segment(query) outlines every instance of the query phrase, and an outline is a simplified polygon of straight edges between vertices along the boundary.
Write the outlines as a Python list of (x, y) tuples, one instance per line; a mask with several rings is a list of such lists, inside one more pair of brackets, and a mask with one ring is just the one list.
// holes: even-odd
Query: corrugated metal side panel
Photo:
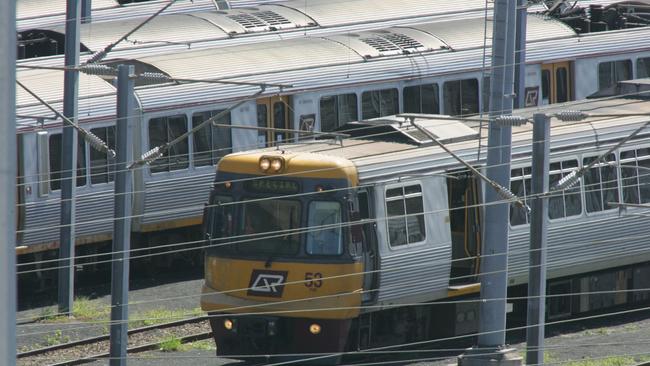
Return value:
[[(647, 224), (647, 219), (636, 217), (612, 217), (611, 213), (603, 218), (579, 219), (569, 224), (559, 222), (551, 223), (548, 232), (547, 261), (548, 278), (557, 277), (560, 270), (563, 277), (572, 273), (572, 268), (597, 262), (608, 262), (609, 267), (639, 262), (647, 261), (650, 256), (650, 228)], [(524, 231), (511, 235), (509, 253), (509, 278), (528, 278), (528, 256), (529, 251), (528, 232)], [(618, 263), (623, 259), (627, 261)]]
[(214, 174), (198, 173), (195, 172), (179, 178), (166, 179), (161, 177), (153, 181), (151, 180), (145, 183), (145, 189), (146, 193), (144, 213), (141, 222), (147, 224), (201, 216), (204, 203), (207, 203), (210, 191), (214, 178)]
[(388, 18), (398, 18), (420, 16), (424, 14), (442, 14), (473, 10), (484, 9), (485, 1), (481, 0), (450, 1), (444, 0), (411, 0), (402, 2), (391, 0), (330, 0), (326, 1), (316, 0), (305, 1), (301, 0), (291, 0), (282, 4), (302, 11), (315, 20), (322, 26), (329, 26), (354, 22), (370, 22)]
[[(114, 201), (112, 191), (107, 192), (102, 190), (95, 193), (78, 193), (76, 203), (76, 237), (111, 233), (113, 229)], [(46, 202), (39, 202), (32, 204), (27, 204), (25, 208), (25, 226), (22, 245), (31, 245), (52, 242), (58, 242), (60, 229), (60, 199), (56, 197), (49, 197)]]
[(419, 295), (447, 289), (449, 282), (451, 251), (451, 246), (431, 247), (417, 251), (410, 251), (402, 253), (397, 252), (386, 255), (382, 255), (381, 260), (380, 289), (378, 301), (389, 301), (398, 299), (408, 296)]

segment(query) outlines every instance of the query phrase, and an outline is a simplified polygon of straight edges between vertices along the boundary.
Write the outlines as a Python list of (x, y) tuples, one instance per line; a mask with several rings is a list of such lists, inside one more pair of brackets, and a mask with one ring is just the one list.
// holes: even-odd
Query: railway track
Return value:
[[(110, 335), (101, 335), (28, 351), (17, 354), (18, 364), (22, 366), (35, 365), (48, 365), (52, 366), (77, 365), (109, 357)], [(182, 343), (186, 343), (211, 338), (212, 334), (209, 327), (207, 316), (192, 318), (132, 329), (128, 331), (129, 339), (127, 353), (135, 353), (158, 349), (165, 338), (173, 337)]]

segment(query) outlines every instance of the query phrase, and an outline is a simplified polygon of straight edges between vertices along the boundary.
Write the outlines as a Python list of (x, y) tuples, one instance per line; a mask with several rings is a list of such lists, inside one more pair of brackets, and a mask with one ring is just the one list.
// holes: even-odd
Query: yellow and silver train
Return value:
[[(479, 286), (484, 189), (489, 189), (419, 130), (425, 128), (453, 151), (479, 169), (484, 169), (485, 149), (477, 153), (481, 141), (478, 127), (470, 122), (422, 115), (417, 120), (419, 128), (404, 123), (400, 116), (348, 124), (346, 132), (351, 137), (340, 140), (323, 140), (281, 145), (275, 148), (226, 155), (218, 164), (216, 178), (204, 216), (207, 251), (201, 305), (209, 314), (219, 356), (242, 358), (255, 355), (282, 356), (305, 354), (336, 354), (378, 346), (405, 345), (419, 341), (475, 332), (477, 328)], [(650, 167), (650, 131), (646, 130), (588, 171), (578, 186), (550, 198), (548, 223), (548, 289), (550, 294), (586, 293), (582, 296), (549, 296), (548, 317), (555, 318), (648, 300), (648, 292), (611, 292), (650, 286), (650, 227), (641, 214), (648, 209), (634, 206), (622, 215), (610, 202), (637, 204), (650, 201), (650, 180), (643, 167)], [(647, 121), (642, 117), (601, 118), (597, 114), (650, 113), (650, 101), (626, 98), (581, 102), (580, 107), (594, 114), (584, 123), (569, 125), (553, 122), (550, 178), (552, 183), (588, 163)], [(529, 220), (513, 206), (510, 217), (509, 250), (509, 296), (526, 296)], [(513, 127), (512, 191), (525, 201), (530, 182), (531, 126)], [(514, 301), (508, 320), (525, 319), (525, 300)]]

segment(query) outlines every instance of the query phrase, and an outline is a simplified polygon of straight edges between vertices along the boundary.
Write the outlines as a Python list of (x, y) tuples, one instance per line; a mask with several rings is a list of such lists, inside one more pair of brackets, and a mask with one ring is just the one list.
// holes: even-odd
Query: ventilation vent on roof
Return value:
[(390, 32), (385, 32), (381, 34), (373, 34), (373, 36), (361, 38), (360, 40), (382, 53), (389, 53), (393, 54), (401, 52), (408, 52), (424, 50), (425, 48), (423, 44), (410, 37), (403, 34)]
[(235, 21), (241, 25), (245, 28), (250, 28), (265, 27), (266, 23), (262, 20), (250, 14), (242, 13), (230, 15), (227, 17)]
[(281, 15), (275, 12), (271, 11), (262, 11), (251, 14), (253, 15), (260, 18), (261, 19), (270, 25), (275, 25), (290, 24), (291, 22), (287, 19)]
[(376, 36), (374, 37), (369, 37), (361, 38), (360, 40), (365, 43), (381, 52), (395, 51), (400, 49), (399, 47), (392, 43), (381, 37)]
[(394, 33), (389, 33), (382, 36), (398, 46), (403, 49), (414, 49), (424, 47), (424, 45), (414, 39), (402, 34)]

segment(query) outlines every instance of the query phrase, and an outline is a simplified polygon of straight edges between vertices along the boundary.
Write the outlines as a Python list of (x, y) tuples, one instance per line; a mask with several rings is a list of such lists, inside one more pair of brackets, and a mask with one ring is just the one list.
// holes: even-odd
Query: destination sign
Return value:
[(258, 179), (246, 181), (244, 184), (245, 189), (249, 191), (263, 193), (288, 194), (293, 194), (299, 192), (299, 184), (296, 182), (284, 180)]

